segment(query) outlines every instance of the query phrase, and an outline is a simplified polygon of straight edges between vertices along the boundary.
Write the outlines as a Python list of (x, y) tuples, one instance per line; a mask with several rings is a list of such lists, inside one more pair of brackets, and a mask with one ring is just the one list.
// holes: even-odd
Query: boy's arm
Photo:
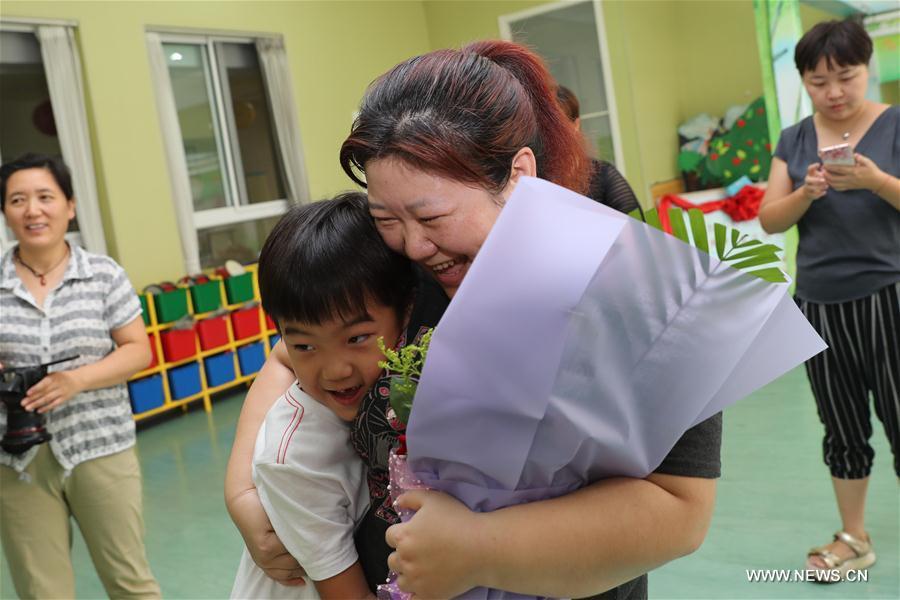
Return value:
[(323, 600), (376, 599), (369, 589), (361, 566), (358, 561), (347, 569), (339, 574), (330, 578), (315, 582), (316, 589)]
[(285, 585), (302, 584), (303, 569), (287, 551), (275, 533), (260, 503), (251, 475), (252, 458), (256, 436), (268, 410), (293, 382), (295, 377), (288, 365), (287, 354), (283, 342), (278, 341), (247, 394), (238, 422), (231, 454), (226, 472), (225, 485), (225, 499), (227, 510), (242, 536), (252, 558), (268, 576)]
[(232, 450), (226, 471), (225, 486), (225, 499), (230, 511), (233, 499), (255, 487), (252, 480), (252, 459), (256, 436), (267, 413), (276, 400), (289, 388), (296, 378), (289, 365), (286, 349), (281, 339), (275, 346), (249, 389), (238, 420)]

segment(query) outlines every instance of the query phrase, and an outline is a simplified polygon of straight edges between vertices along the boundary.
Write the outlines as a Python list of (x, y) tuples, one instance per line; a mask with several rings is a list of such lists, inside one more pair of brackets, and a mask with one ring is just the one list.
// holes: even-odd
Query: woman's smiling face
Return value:
[(63, 243), (70, 220), (75, 217), (74, 201), (67, 198), (53, 175), (47, 168), (26, 168), (15, 172), (8, 178), (6, 194), (3, 211), (7, 224), (13, 232), (19, 244), (25, 248), (51, 248)]
[(371, 161), (366, 167), (370, 212), (383, 239), (390, 248), (418, 263), (431, 273), (450, 297), (454, 295), (495, 221), (514, 184), (509, 184), (502, 194), (496, 196), (483, 189), (419, 170), (396, 158), (388, 157)]
[(402, 160), (390, 156), (370, 161), (365, 166), (370, 212), (383, 239), (389, 247), (421, 265), (434, 276), (449, 297), (453, 297), (520, 177), (536, 175), (536, 160), (531, 148), (525, 147), (518, 151), (512, 161), (508, 181), (499, 193), (491, 193), (482, 187), (448, 178), (417, 168)]

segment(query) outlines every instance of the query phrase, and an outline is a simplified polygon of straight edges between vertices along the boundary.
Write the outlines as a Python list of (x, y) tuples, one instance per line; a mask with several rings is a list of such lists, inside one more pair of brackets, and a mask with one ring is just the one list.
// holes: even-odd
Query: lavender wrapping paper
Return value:
[[(655, 470), (687, 428), (716, 413), (821, 351), (825, 345), (789, 298), (787, 284), (771, 284), (741, 272), (667, 234), (546, 181), (524, 177), (508, 201), (433, 336), (408, 427), (409, 465), (426, 486), (452, 494), (475, 511), (489, 511), (513, 504), (554, 497), (608, 476), (644, 477)], [(463, 598), (526, 598), (499, 590), (475, 589)]]

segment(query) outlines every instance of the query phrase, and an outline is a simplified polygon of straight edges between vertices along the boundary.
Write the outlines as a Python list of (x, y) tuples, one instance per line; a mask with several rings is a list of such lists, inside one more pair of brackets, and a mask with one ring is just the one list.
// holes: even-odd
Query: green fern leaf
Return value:
[[(777, 283), (786, 282), (786, 275), (776, 266), (780, 261), (778, 254), (781, 250), (778, 246), (767, 244), (743, 234), (739, 229), (728, 227), (720, 223), (714, 223), (713, 229), (716, 253), (718, 258), (730, 266), (769, 282)], [(668, 212), (672, 235), (706, 253), (710, 253), (708, 232), (704, 214), (698, 209), (687, 210), (688, 225), (684, 224), (684, 211), (678, 208), (670, 208)], [(658, 229), (662, 229), (658, 213), (654, 208), (641, 213), (637, 209), (628, 215)]]
[(787, 282), (787, 279), (783, 272), (777, 266), (765, 269), (757, 270), (749, 273), (766, 281), (774, 283), (782, 283)]
[(698, 209), (688, 209), (688, 217), (690, 222), (693, 241), (695, 247), (704, 252), (709, 253), (708, 236), (705, 220), (702, 212)]
[(689, 243), (687, 231), (683, 219), (683, 211), (678, 208), (670, 208), (668, 212), (669, 216), (669, 220), (673, 235), (677, 238), (686, 243)]
[(738, 260), (759, 255), (776, 253), (780, 251), (780, 248), (771, 244), (763, 244), (754, 245), (754, 246), (748, 250), (743, 251), (733, 255), (729, 253), (728, 260)]
[(662, 226), (656, 209), (652, 209), (648, 211), (645, 211), (644, 216), (645, 222), (649, 225), (659, 230), (662, 230)]
[(732, 263), (729, 261), (730, 266), (737, 269), (747, 269), (754, 267), (772, 264), (778, 261), (778, 256), (774, 253), (769, 254), (764, 254), (746, 259), (741, 261)]
[(717, 256), (720, 260), (724, 259), (727, 233), (727, 229), (723, 224), (715, 223), (714, 226), (714, 231), (716, 246)]

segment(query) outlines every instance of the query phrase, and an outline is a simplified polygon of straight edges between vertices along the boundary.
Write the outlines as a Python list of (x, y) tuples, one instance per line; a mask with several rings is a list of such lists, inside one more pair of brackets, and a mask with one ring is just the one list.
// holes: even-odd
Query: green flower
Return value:
[(418, 381), (421, 375), (433, 332), (433, 327), (423, 335), (418, 345), (410, 344), (397, 350), (387, 348), (382, 337), (378, 338), (377, 343), (386, 360), (379, 362), (379, 366), (391, 373), (390, 402), (398, 419), (406, 424), (409, 418)]

